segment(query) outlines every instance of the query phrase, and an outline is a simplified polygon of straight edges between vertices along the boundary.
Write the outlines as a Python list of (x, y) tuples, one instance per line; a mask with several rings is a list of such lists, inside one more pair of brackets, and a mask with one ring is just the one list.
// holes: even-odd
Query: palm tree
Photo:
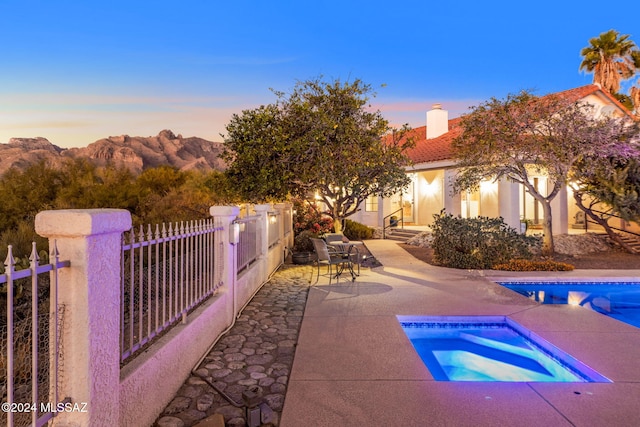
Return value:
[(620, 89), (620, 81), (633, 77), (638, 69), (640, 69), (640, 52), (634, 42), (629, 39), (629, 35), (622, 35), (613, 29), (603, 33), (596, 38), (589, 39), (589, 45), (581, 50), (581, 55), (584, 59), (580, 65), (580, 70), (585, 70), (594, 73), (594, 77), (593, 82), (600, 84), (602, 88), (613, 94), (617, 93)]

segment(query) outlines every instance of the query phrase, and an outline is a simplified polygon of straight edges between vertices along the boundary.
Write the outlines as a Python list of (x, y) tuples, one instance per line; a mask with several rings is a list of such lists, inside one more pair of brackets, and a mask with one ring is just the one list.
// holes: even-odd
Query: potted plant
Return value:
[(295, 264), (307, 264), (313, 261), (313, 252), (314, 250), (312, 241), (310, 239), (313, 237), (317, 237), (317, 235), (310, 230), (305, 230), (297, 234), (294, 239), (294, 243), (292, 255), (292, 262)]

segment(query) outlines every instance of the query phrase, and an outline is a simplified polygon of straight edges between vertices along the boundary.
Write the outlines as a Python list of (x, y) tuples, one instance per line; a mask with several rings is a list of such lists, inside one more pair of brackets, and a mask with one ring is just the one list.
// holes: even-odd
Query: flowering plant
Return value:
[(313, 247), (309, 238), (318, 236), (332, 231), (333, 223), (333, 219), (325, 213), (321, 212), (316, 203), (301, 199), (294, 199), (293, 204), (294, 212), (293, 216), (294, 228), (294, 251), (299, 252), (312, 251)]

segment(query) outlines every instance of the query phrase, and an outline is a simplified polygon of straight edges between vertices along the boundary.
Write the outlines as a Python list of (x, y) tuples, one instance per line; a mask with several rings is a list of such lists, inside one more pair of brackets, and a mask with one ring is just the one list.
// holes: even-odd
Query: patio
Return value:
[[(326, 279), (310, 289), (282, 413), (280, 426), (321, 425), (359, 426), (368, 425), (581, 425), (638, 425), (640, 421), (637, 403), (640, 398), (640, 330), (580, 307), (539, 305), (494, 283), (481, 272), (434, 267), (415, 259), (392, 241), (367, 240), (367, 247), (384, 266), (370, 270), (365, 269), (355, 282), (343, 281), (329, 285)], [(611, 384), (595, 383), (489, 383), (435, 382), (395, 319), (397, 315), (507, 315), (612, 380)], [(639, 270), (576, 270), (571, 272), (531, 273), (494, 272), (502, 277), (564, 277), (580, 278), (639, 277)]]

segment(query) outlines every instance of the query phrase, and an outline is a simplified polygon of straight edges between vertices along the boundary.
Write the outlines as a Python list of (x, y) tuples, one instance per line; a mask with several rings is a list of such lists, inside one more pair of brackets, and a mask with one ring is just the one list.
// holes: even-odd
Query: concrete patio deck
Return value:
[[(328, 278), (310, 289), (280, 424), (284, 427), (315, 426), (539, 426), (543, 425), (564, 426), (640, 426), (640, 329), (580, 307), (560, 305), (540, 305), (494, 283), (480, 272), (434, 267), (415, 259), (392, 241), (366, 241), (369, 249), (385, 266), (365, 271), (355, 282), (341, 280), (328, 286)], [(609, 378), (614, 383), (541, 383), (441, 382), (435, 381), (415, 351), (396, 319), (396, 315), (505, 315), (510, 317)], [(561, 273), (494, 273), (499, 276), (583, 278), (640, 277), (640, 271), (578, 270)]]

